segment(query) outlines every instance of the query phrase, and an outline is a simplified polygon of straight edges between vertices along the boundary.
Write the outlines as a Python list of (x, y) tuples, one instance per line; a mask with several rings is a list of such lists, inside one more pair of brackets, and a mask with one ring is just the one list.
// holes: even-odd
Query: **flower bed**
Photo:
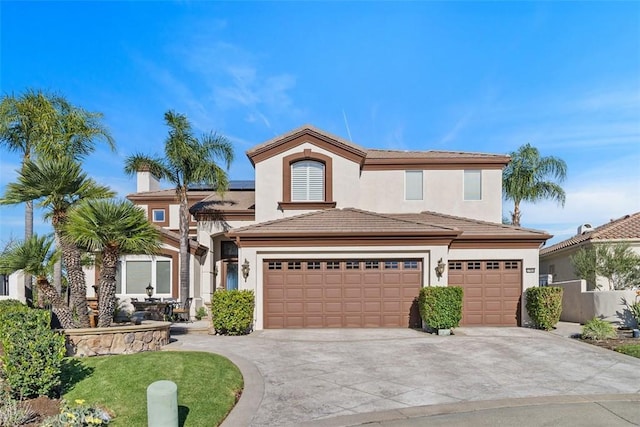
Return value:
[(114, 354), (129, 354), (147, 351), (157, 351), (169, 342), (171, 322), (156, 322), (150, 321), (137, 325), (116, 326), (105, 328), (92, 328), (70, 329), (65, 330), (67, 356), (90, 356)]

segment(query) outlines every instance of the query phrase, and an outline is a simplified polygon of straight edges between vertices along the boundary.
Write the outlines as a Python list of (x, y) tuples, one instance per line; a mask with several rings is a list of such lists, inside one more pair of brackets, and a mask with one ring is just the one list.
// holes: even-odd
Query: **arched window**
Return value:
[(325, 166), (322, 162), (311, 160), (305, 160), (296, 162), (291, 164), (291, 201), (325, 201), (324, 177), (325, 171)]

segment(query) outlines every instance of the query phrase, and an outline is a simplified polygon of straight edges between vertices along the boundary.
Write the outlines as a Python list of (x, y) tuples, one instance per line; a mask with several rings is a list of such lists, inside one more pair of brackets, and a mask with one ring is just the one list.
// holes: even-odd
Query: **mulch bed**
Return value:
[(61, 401), (60, 399), (52, 399), (45, 396), (39, 396), (39, 397), (23, 401), (23, 404), (29, 405), (32, 410), (37, 414), (37, 418), (28, 424), (24, 424), (24, 426), (31, 427), (38, 427), (47, 418), (60, 413)]
[(636, 344), (640, 345), (640, 338), (633, 338), (633, 331), (629, 329), (617, 329), (618, 337), (616, 338), (601, 340), (581, 339), (581, 341), (587, 343), (611, 350), (614, 350), (619, 347), (623, 345), (630, 344)]

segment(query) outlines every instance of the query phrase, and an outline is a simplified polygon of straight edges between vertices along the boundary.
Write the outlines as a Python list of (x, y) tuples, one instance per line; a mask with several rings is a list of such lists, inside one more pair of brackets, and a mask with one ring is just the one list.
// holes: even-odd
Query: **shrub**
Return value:
[(213, 326), (217, 333), (228, 335), (240, 335), (250, 333), (253, 320), (253, 313), (255, 301), (253, 292), (248, 290), (222, 290), (217, 291), (213, 294), (211, 311)]
[(0, 426), (19, 426), (34, 421), (37, 415), (32, 409), (30, 405), (25, 403), (21, 405), (18, 401), (14, 399), (7, 393), (0, 391)]
[(61, 366), (65, 353), (65, 337), (51, 329), (51, 315), (49, 311), (32, 309), (18, 309), (0, 312), (0, 343), (3, 349), (3, 353), (0, 357), (0, 365), (3, 376), (12, 394), (18, 398), (40, 395), (51, 395), (60, 385)]
[(205, 307), (203, 305), (196, 310), (195, 316), (197, 320), (201, 320), (203, 318), (207, 316), (207, 311)]
[(583, 327), (582, 332), (582, 338), (584, 339), (601, 340), (609, 338), (617, 338), (617, 332), (612, 324), (604, 320), (598, 318), (594, 318), (586, 323)]
[(526, 309), (535, 327), (540, 329), (551, 330), (559, 322), (562, 309), (562, 301), (563, 289), (559, 287), (534, 287), (528, 289), (526, 293)]
[(462, 317), (462, 309), (463, 289), (460, 287), (425, 287), (420, 290), (418, 301), (420, 314), (422, 319), (427, 326), (434, 329), (448, 329), (457, 327)]
[(636, 301), (636, 302), (629, 305), (629, 309), (632, 315), (636, 321), (636, 325), (640, 328), (640, 301)]

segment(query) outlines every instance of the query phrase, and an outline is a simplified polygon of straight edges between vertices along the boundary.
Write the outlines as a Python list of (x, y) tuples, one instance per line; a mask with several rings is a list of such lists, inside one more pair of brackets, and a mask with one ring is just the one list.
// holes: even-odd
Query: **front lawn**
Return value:
[(627, 344), (617, 347), (615, 350), (621, 353), (632, 356), (638, 358), (640, 358), (640, 344)]
[(141, 353), (130, 355), (120, 355), (75, 359), (75, 367), (67, 374), (73, 377), (66, 380), (74, 383), (63, 397), (70, 402), (80, 399), (90, 404), (103, 407), (116, 417), (110, 425), (119, 426), (147, 426), (146, 388), (152, 383), (159, 380), (169, 380), (177, 383), (178, 391), (179, 422), (181, 427), (209, 427), (219, 425), (234, 406), (243, 388), (243, 379), (238, 368), (227, 359), (218, 355), (200, 352), (172, 352), (162, 351)]

